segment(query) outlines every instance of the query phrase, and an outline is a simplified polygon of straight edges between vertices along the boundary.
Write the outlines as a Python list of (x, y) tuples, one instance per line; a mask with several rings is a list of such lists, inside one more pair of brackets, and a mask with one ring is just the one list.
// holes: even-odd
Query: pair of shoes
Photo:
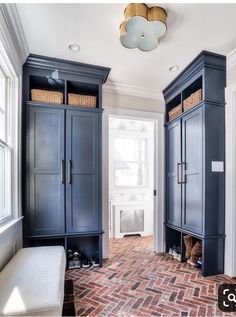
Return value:
[(98, 267), (99, 265), (99, 259), (95, 256), (93, 256), (89, 258), (89, 260), (93, 267)]
[(194, 244), (193, 238), (190, 236), (186, 235), (185, 237), (184, 235), (184, 241), (186, 250), (185, 255), (186, 258), (188, 263), (194, 267), (198, 267), (199, 266), (198, 261), (201, 256), (202, 252), (202, 246), (201, 241), (198, 241)]
[(73, 252), (72, 250), (68, 250), (68, 269), (78, 269), (82, 267), (85, 268), (89, 268), (92, 264), (92, 266), (97, 267), (99, 266), (99, 261), (98, 257), (94, 256), (93, 256), (89, 258), (85, 255), (78, 251)]
[(169, 248), (169, 254), (173, 256), (174, 258), (175, 259), (179, 261), (181, 261), (181, 254), (180, 247), (178, 246), (173, 245), (173, 246)]
[(81, 268), (81, 262), (82, 254), (78, 251), (73, 252), (72, 250), (68, 250), (68, 269), (76, 269)]

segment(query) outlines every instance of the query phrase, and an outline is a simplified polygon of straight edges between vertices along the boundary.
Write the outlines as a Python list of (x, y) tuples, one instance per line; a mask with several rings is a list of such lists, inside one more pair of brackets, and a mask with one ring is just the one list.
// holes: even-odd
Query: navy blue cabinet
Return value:
[(81, 232), (101, 230), (99, 219), (100, 213), (97, 212), (99, 208), (98, 193), (98, 189), (99, 185), (98, 180), (98, 163), (99, 159), (98, 154), (98, 140), (99, 136), (98, 123), (99, 117), (98, 113), (94, 113), (81, 111), (67, 111), (66, 128), (66, 157), (68, 173), (66, 188), (66, 198), (67, 232)]
[(167, 131), (167, 150), (166, 148), (167, 154), (167, 196), (168, 198), (166, 202), (167, 206), (166, 220), (168, 223), (181, 228), (181, 207), (182, 209), (181, 197), (182, 189), (180, 184), (181, 152), (181, 120), (177, 120), (168, 126)]
[(185, 229), (198, 234), (203, 234), (203, 185), (203, 157), (204, 153), (203, 144), (203, 109), (200, 108), (193, 111), (182, 118), (182, 179), (182, 203), (183, 201), (182, 210), (182, 227)]
[(28, 188), (28, 208), (29, 212), (26, 216), (30, 225), (28, 229), (30, 235), (53, 234), (65, 233), (65, 190), (61, 171), (64, 160), (64, 122), (65, 114), (63, 110), (53, 109), (46, 109), (34, 107), (29, 107), (28, 112), (28, 180), (27, 184)]
[[(88, 256), (97, 256), (101, 267), (102, 264), (102, 237), (103, 233), (102, 224), (102, 174), (101, 170), (102, 144), (101, 140), (102, 112), (102, 86), (110, 72), (110, 68), (73, 62), (35, 55), (30, 55), (23, 67), (23, 114), (22, 118), (23, 170), (23, 192), (24, 228), (24, 246), (30, 246), (63, 245), (67, 249), (79, 250)], [(56, 91), (59, 97), (56, 104), (52, 99), (48, 102), (37, 102), (32, 100), (33, 89), (41, 90)], [(77, 94), (77, 99), (80, 103), (74, 105), (70, 100), (71, 94)], [(96, 101), (88, 107), (88, 100), (94, 100), (96, 97)], [(89, 97), (80, 97), (85, 94)]]
[[(182, 262), (185, 260), (185, 250), (183, 237), (187, 234), (202, 241), (202, 272), (204, 276), (224, 273), (224, 250), (225, 194), (224, 167), (225, 161), (225, 111), (224, 92), (226, 81), (226, 57), (221, 55), (203, 51), (176, 77), (163, 91), (166, 104), (166, 213), (165, 221), (166, 229), (166, 251), (173, 245), (180, 245)], [(188, 104), (192, 97), (192, 105)], [(177, 114), (173, 119), (173, 113)]]

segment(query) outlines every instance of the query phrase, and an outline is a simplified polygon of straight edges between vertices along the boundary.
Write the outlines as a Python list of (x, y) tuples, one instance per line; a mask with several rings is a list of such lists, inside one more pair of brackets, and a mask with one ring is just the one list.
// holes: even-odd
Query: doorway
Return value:
[(149, 236), (153, 236), (153, 226), (154, 190), (154, 130), (155, 120), (147, 120), (142, 119), (111, 115), (109, 118), (109, 238), (116, 239), (132, 235)]
[(163, 225), (164, 219), (163, 215), (164, 205), (163, 193), (164, 189), (163, 166), (164, 143), (163, 132), (163, 115), (157, 113), (141, 111), (121, 109), (105, 109), (103, 119), (103, 227), (105, 232), (103, 239), (103, 258), (109, 258), (109, 239), (122, 239), (127, 236), (138, 235), (142, 237), (149, 237), (153, 236), (153, 251), (161, 253), (164, 249), (164, 234)]

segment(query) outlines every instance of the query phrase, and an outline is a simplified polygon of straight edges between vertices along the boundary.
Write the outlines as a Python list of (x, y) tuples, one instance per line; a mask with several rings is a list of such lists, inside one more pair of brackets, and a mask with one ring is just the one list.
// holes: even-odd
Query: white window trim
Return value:
[(11, 75), (10, 77), (13, 79), (12, 84), (12, 93), (11, 98), (13, 107), (11, 108), (12, 114), (12, 119), (11, 126), (12, 124), (11, 137), (12, 137), (11, 144), (12, 149), (11, 154), (12, 155), (11, 160), (11, 170), (12, 174), (11, 181), (11, 208), (12, 216), (7, 219), (2, 223), (0, 224), (1, 228), (5, 226), (8, 222), (14, 224), (15, 220), (21, 217), (21, 92), (22, 70), (22, 65), (20, 61), (19, 55), (13, 42), (11, 34), (2, 11), (2, 6), (0, 6), (0, 49), (2, 62), (6, 64), (7, 68)]

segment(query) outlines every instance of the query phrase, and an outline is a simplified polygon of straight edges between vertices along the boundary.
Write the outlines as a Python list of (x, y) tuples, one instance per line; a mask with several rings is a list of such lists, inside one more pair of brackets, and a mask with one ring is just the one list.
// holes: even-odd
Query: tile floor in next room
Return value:
[(203, 278), (200, 271), (192, 268), (186, 263), (181, 263), (176, 260), (172, 260), (171, 256), (164, 254), (155, 254), (152, 250), (153, 237), (128, 237), (121, 239), (114, 239), (110, 240), (110, 258), (104, 262), (103, 268), (96, 268), (73, 270), (66, 272), (66, 279), (73, 279), (75, 295), (75, 305), (77, 316), (133, 316), (216, 316), (223, 316), (222, 312), (217, 309), (217, 294), (218, 286), (224, 282), (229, 283), (236, 282), (224, 275)]

